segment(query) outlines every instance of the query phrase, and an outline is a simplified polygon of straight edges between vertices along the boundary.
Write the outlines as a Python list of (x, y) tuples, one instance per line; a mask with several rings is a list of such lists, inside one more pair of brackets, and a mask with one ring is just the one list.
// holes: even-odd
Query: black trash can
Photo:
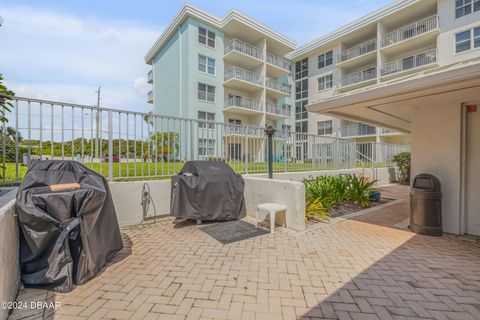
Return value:
[(414, 179), (410, 193), (410, 230), (419, 234), (434, 236), (440, 236), (443, 234), (442, 225), (442, 219), (441, 198), (442, 200), (441, 184), (438, 178), (430, 174), (419, 174)]

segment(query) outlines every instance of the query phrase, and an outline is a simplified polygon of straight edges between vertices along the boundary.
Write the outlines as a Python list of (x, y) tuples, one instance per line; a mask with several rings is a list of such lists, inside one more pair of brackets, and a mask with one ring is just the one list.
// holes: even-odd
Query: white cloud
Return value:
[(1, 42), (11, 44), (0, 48), (0, 69), (7, 81), (18, 94), (72, 102), (90, 104), (95, 101), (95, 91), (97, 86), (101, 85), (105, 94), (102, 102), (111, 107), (147, 110), (151, 107), (146, 102), (146, 82), (144, 87), (139, 83), (141, 78), (146, 80), (145, 76), (150, 68), (144, 62), (144, 56), (159, 34), (161, 30), (131, 24), (127, 22), (99, 20), (95, 17), (80, 17), (48, 11), (41, 11), (27, 7), (4, 7), (1, 12), (5, 22), (0, 31)]

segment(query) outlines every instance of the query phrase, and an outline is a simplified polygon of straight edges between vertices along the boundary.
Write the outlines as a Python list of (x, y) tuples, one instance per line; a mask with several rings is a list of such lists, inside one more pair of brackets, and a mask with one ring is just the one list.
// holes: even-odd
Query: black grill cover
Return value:
[(236, 220), (245, 217), (246, 211), (244, 196), (245, 183), (242, 177), (234, 172), (226, 163), (219, 161), (189, 161), (183, 167), (178, 175), (172, 177), (171, 208), (171, 215), (175, 217), (186, 219), (209, 220)]
[[(108, 184), (104, 177), (74, 161), (47, 161), (33, 161), (19, 188), (17, 195), (17, 211), (21, 230), (20, 245), (21, 279), (25, 286), (65, 292), (72, 290), (74, 284), (82, 284), (97, 275), (111, 257), (122, 249), (122, 240), (114, 206)], [(81, 185), (79, 189), (60, 191), (51, 191), (50, 184), (77, 183)]]

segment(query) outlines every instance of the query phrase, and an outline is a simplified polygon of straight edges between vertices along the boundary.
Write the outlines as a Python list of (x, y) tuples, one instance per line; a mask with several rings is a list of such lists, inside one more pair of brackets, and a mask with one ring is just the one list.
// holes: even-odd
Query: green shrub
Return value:
[(411, 160), (411, 153), (409, 152), (402, 152), (397, 154), (393, 157), (393, 161), (398, 168), (399, 172), (399, 182), (402, 183), (409, 184), (410, 182)]

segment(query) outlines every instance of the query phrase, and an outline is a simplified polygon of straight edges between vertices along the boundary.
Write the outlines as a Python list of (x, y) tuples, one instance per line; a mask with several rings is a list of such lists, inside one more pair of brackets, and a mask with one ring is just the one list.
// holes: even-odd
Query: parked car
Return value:
[[(103, 154), (101, 161), (104, 162), (109, 162), (109, 158), (107, 154), (105, 154), (104, 156)], [(114, 154), (112, 158), (112, 161), (115, 162), (119, 162), (120, 160), (118, 155)]]

